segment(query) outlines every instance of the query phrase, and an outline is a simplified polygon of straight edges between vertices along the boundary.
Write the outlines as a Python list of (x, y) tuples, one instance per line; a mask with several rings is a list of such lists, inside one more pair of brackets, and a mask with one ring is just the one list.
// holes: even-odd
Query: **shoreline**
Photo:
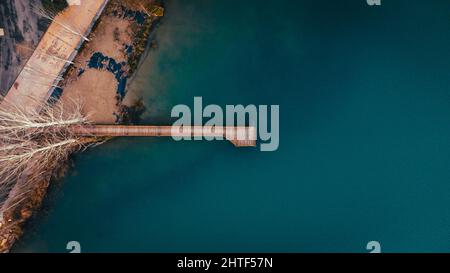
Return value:
[[(161, 23), (161, 19), (159, 19), (153, 24), (151, 26), (149, 30), (149, 34), (147, 42), (146, 47), (140, 58), (139, 62), (137, 66), (136, 72), (131, 75), (127, 84), (126, 90), (127, 88), (128, 90), (136, 77), (137, 73), (137, 71), (141, 68), (143, 63), (150, 53), (150, 51), (155, 47), (153, 47), (156, 36), (156, 31)], [(164, 7), (165, 5), (164, 0), (161, 0), (162, 6)]]
[[(69, 65), (64, 73), (64, 79), (60, 84), (63, 88), (53, 88), (52, 96), (56, 95), (58, 99), (73, 99), (79, 95), (83, 98), (93, 103), (92, 107), (99, 112), (94, 117), (93, 122), (102, 123), (102, 119), (109, 114), (105, 113), (110, 109), (117, 107), (117, 116), (123, 116), (116, 119), (116, 123), (127, 119), (122, 117), (128, 113), (119, 107), (133, 108), (121, 104), (125, 94), (122, 98), (118, 97), (118, 93), (110, 94), (115, 100), (110, 99), (106, 101), (103, 108), (99, 107), (98, 101), (105, 102), (105, 98), (111, 89), (88, 90), (88, 94), (78, 93), (83, 90), (83, 85), (80, 86), (80, 75), (87, 79), (92, 78), (97, 80), (97, 84), (105, 83), (112, 87), (111, 78), (113, 74), (101, 69), (96, 70), (91, 67), (84, 69), (81, 75), (76, 65), (82, 64), (97, 46), (106, 50), (111, 50), (115, 55), (118, 48), (113, 48), (108, 44), (101, 44), (108, 39), (104, 39), (99, 34), (103, 26), (109, 27), (115, 24), (106, 24), (111, 18), (111, 12), (115, 13), (117, 5), (129, 7), (125, 10), (125, 14), (121, 19), (128, 21), (130, 12), (134, 16), (131, 21), (140, 15), (139, 20), (143, 17), (145, 18), (142, 27), (136, 27), (135, 22), (118, 22), (126, 29), (124, 37), (130, 25), (140, 33), (131, 32), (130, 42), (134, 44), (138, 38), (137, 46), (145, 45), (142, 51), (140, 47), (126, 58), (127, 63), (135, 66), (125, 72), (127, 83), (124, 87), (125, 91), (128, 89), (143, 61), (149, 54), (161, 16), (147, 14), (146, 19), (143, 13), (132, 10), (132, 6), (136, 7), (138, 0), (131, 0), (124, 4), (117, 0), (111, 0), (107, 4), (95, 23), (91, 27), (88, 37), (90, 41), (82, 43), (74, 57), (74, 65)], [(5, 214), (5, 223), (0, 222), (0, 252), (9, 252), (27, 229), (32, 228), (28, 225), (39, 213), (39, 209), (45, 201), (46, 195), (50, 185), (64, 176), (68, 161), (63, 163), (55, 170), (50, 171), (26, 198), (22, 204)], [(153, 1), (147, 5), (158, 6), (164, 13), (164, 1)], [(114, 34), (105, 31), (107, 38)], [(92, 87), (92, 81), (88, 81), (88, 87)], [(99, 74), (104, 81), (98, 80)], [(108, 121), (109, 117), (103, 120)], [(120, 81), (116, 84), (120, 86)]]
[[(63, 94), (57, 94), (63, 102), (75, 98), (85, 98), (83, 112), (89, 114), (91, 122), (102, 124), (120, 123), (129, 118), (124, 118), (128, 106), (123, 103), (130, 85), (143, 60), (148, 54), (151, 47), (155, 31), (160, 21), (160, 17), (147, 15), (142, 9), (133, 10), (133, 5), (141, 6), (137, 0), (129, 1), (125, 3), (117, 0), (111, 0), (102, 15), (102, 19), (98, 21), (91, 34), (92, 40), (84, 45), (74, 61), (75, 65), (70, 66), (61, 90), (56, 90)], [(149, 6), (154, 5), (160, 7), (164, 1), (155, 1), (145, 4)], [(118, 92), (111, 92), (114, 88)]]

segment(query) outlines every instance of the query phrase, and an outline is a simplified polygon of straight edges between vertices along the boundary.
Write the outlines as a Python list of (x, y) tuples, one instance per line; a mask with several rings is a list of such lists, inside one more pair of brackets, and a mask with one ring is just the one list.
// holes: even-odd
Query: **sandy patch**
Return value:
[[(129, 21), (114, 17), (105, 15), (101, 20), (95, 30), (91, 35), (91, 41), (87, 43), (85, 47), (80, 54), (76, 57), (74, 62), (77, 64), (77, 68), (70, 72), (64, 84), (64, 90), (61, 98), (66, 104), (71, 99), (75, 99), (82, 98), (84, 105), (83, 110), (85, 114), (90, 114), (90, 120), (95, 123), (102, 124), (115, 124), (119, 106), (118, 105), (117, 93), (118, 83), (115, 77), (111, 72), (88, 67), (88, 63), (93, 53), (100, 52), (104, 55), (113, 58), (118, 62), (127, 61), (124, 44), (130, 44), (132, 35), (131, 24)], [(79, 67), (85, 70), (81, 76), (78, 76)]]
[(114, 59), (119, 62), (125, 60), (124, 44), (131, 44), (131, 37), (130, 22), (119, 18), (109, 16), (100, 22), (98, 27), (93, 35), (92, 42), (89, 43), (89, 49), (94, 52), (101, 52), (105, 55)]
[(92, 69), (78, 77), (77, 80), (65, 87), (63, 94), (61, 98), (64, 103), (68, 105), (71, 104), (70, 100), (83, 98), (83, 112), (88, 115), (91, 122), (102, 124), (114, 124), (116, 120), (114, 113), (117, 112), (117, 101), (116, 96), (117, 82), (113, 74), (107, 71)]

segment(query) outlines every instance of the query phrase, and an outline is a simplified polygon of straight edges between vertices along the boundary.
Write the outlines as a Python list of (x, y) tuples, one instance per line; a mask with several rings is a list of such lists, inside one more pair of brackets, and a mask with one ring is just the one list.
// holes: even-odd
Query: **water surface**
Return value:
[(17, 251), (65, 252), (67, 241), (79, 241), (84, 252), (338, 252), (365, 252), (367, 241), (380, 241), (384, 252), (413, 252), (450, 251), (450, 122), (450, 50), (450, 1), (384, 1), (381, 7), (368, 7), (364, 0), (342, 1), (279, 1), (267, 5), (259, 1), (192, 0), (188, 1), (169, 1), (165, 17), (157, 33), (158, 49), (151, 52), (134, 82), (132, 90), (144, 98), (149, 108), (145, 118), (146, 123), (163, 124), (173, 121), (169, 118), (171, 107), (179, 103), (193, 105), (193, 96), (202, 96), (205, 104), (280, 104), (280, 150), (265, 154), (253, 148), (237, 149), (227, 142), (175, 142), (169, 139), (118, 139), (76, 156), (75, 165), (61, 184), (53, 188), (46, 206), (18, 246)]

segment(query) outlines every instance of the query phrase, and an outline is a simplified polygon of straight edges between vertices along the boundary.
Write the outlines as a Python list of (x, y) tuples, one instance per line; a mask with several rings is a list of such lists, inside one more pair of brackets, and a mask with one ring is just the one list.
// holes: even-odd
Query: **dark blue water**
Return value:
[(143, 96), (149, 108), (145, 118), (147, 123), (168, 124), (171, 107), (179, 103), (193, 105), (193, 96), (203, 96), (204, 104), (280, 104), (280, 148), (276, 152), (264, 153), (252, 148), (237, 149), (227, 142), (175, 142), (169, 139), (118, 139), (76, 156), (75, 166), (52, 194), (45, 209), (18, 247), (17, 251), (39, 251), (64, 252), (68, 241), (80, 241), (83, 252), (220, 252), (227, 251), (248, 252), (366, 252), (367, 241), (378, 240), (384, 252), (450, 252), (450, 76), (450, 1), (383, 1), (382, 7), (368, 7), (364, 0), (330, 1), (279, 1), (263, 5), (261, 1), (192, 0), (188, 1), (169, 1), (165, 18), (158, 31), (159, 48), (151, 53), (134, 81), (133, 92)]
[[(88, 63), (89, 68), (101, 69), (105, 69), (113, 74), (118, 83), (117, 93), (122, 100), (126, 93), (126, 88), (128, 77), (125, 72), (122, 68), (126, 65), (126, 62), (119, 63), (114, 59), (110, 57), (104, 55), (100, 52), (96, 52), (92, 54), (92, 55)], [(130, 48), (127, 44), (124, 49), (128, 52)], [(80, 76), (84, 71), (79, 74)]]

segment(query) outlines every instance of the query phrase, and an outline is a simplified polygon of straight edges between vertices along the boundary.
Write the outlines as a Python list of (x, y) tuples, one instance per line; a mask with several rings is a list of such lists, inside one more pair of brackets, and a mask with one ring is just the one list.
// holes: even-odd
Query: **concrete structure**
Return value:
[(85, 40), (82, 36), (87, 36), (109, 0), (90, 0), (88, 1), (82, 1), (80, 5), (74, 5), (70, 6), (56, 17), (42, 38), (36, 49), (21, 72), (6, 96), (6, 99), (13, 103), (33, 108), (37, 108), (45, 101), (49, 98), (54, 88), (58, 83), (60, 79), (58, 76), (62, 75), (76, 55), (80, 47)]
[(81, 5), (81, 0), (67, 0), (68, 5), (72, 6), (73, 5)]

